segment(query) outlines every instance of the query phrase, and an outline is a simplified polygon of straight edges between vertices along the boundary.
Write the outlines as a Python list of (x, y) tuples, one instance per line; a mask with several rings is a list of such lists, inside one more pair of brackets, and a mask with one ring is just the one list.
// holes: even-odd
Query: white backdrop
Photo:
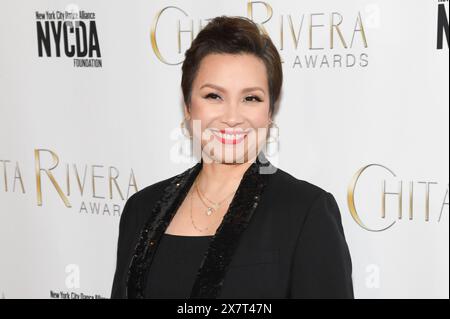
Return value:
[[(448, 18), (448, 2), (392, 0), (224, 1), (78, 1), (73, 3), (58, 1), (10, 1), (1, 2), (0, 40), (0, 298), (109, 298), (114, 271), (119, 218), (126, 199), (137, 190), (183, 171), (193, 165), (176, 156), (180, 141), (178, 127), (182, 118), (181, 63), (192, 37), (214, 16), (225, 14), (251, 17), (269, 32), (283, 59), (284, 83), (280, 109), (274, 120), (280, 128), (280, 152), (271, 159), (275, 165), (334, 194), (340, 206), (347, 239), (352, 254), (355, 297), (360, 298), (449, 298), (449, 222), (448, 199), (449, 137), (449, 71), (448, 39), (440, 24)], [(401, 217), (398, 205), (398, 182), (403, 184)], [(386, 210), (382, 218), (383, 180), (386, 184)], [(85, 55), (82, 38), (84, 34), (92, 56)], [(443, 31), (442, 50), (439, 45), (438, 29)], [(82, 12), (79, 17), (69, 14)]]

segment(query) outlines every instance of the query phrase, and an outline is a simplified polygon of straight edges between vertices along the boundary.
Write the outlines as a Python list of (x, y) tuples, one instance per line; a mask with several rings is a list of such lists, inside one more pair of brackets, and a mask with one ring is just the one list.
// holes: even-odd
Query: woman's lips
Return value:
[(212, 132), (215, 138), (223, 144), (236, 144), (240, 143), (244, 140), (248, 133), (243, 131), (237, 132), (228, 132), (224, 130), (212, 130)]

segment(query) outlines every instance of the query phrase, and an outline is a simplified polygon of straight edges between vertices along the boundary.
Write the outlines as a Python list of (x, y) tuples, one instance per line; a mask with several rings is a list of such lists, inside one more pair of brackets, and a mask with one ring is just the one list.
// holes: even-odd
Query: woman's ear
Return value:
[(184, 105), (184, 118), (190, 119), (190, 115), (191, 116), (189, 107), (185, 104)]

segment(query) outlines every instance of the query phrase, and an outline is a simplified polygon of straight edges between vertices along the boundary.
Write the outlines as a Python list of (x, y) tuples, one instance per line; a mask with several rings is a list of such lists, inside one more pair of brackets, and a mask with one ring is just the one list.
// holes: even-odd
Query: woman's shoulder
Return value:
[(164, 191), (173, 181), (175, 179), (183, 173), (169, 177), (163, 180), (160, 180), (143, 188), (135, 193), (131, 197), (130, 195), (129, 201), (135, 202), (135, 205), (144, 205), (149, 202), (153, 202), (161, 196), (162, 196)]
[[(329, 229), (331, 231), (337, 230), (343, 234), (340, 209), (338, 204), (333, 194), (321, 187), (308, 181), (297, 178), (283, 170), (279, 170), (274, 175), (273, 182), (271, 184), (270, 192), (276, 192), (277, 196), (277, 202), (285, 209), (276, 209), (277, 214), (284, 213), (290, 225), (303, 225), (308, 218), (309, 221), (309, 228), (315, 231), (320, 230), (319, 233), (323, 233), (322, 229)], [(295, 226), (299, 230), (304, 227)]]
[(121, 215), (121, 221), (130, 220), (134, 221), (137, 225), (141, 225), (147, 219), (153, 208), (156, 202), (160, 200), (167, 188), (172, 184), (175, 179), (184, 173), (183, 173), (161, 180), (147, 186), (139, 190), (129, 197), (126, 202)]
[[(277, 167), (275, 171), (271, 173), (267, 187), (271, 198), (273, 199), (278, 198), (283, 199), (284, 202), (294, 202), (301, 203), (302, 206), (309, 206), (321, 198), (333, 197), (333, 195), (323, 188), (309, 181), (302, 179), (296, 177), (284, 170)], [(168, 178), (156, 182), (147, 186), (133, 194), (128, 200), (127, 202), (133, 203), (129, 206), (139, 207), (143, 207), (147, 209), (163, 196), (165, 191), (174, 181), (190, 171), (194, 168), (192, 167)]]
[(331, 195), (328, 191), (312, 182), (296, 177), (284, 170), (277, 168), (271, 180), (271, 189), (276, 191), (280, 194), (292, 198), (296, 200), (301, 200), (304, 202), (313, 202), (317, 199), (321, 197), (329, 194)]

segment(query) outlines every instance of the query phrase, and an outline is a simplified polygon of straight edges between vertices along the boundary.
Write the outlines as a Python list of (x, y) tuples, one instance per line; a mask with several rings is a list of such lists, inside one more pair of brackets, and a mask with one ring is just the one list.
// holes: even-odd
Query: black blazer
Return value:
[[(338, 206), (332, 194), (308, 182), (297, 179), (280, 169), (276, 168), (261, 154), (245, 173), (226, 213), (210, 244), (197, 274), (190, 298), (353, 298), (352, 271), (351, 258), (345, 238)], [(112, 298), (145, 298), (146, 276), (159, 241), (188, 192), (203, 164), (202, 161), (180, 174), (142, 189), (127, 200), (120, 221), (116, 268), (111, 295)]]

